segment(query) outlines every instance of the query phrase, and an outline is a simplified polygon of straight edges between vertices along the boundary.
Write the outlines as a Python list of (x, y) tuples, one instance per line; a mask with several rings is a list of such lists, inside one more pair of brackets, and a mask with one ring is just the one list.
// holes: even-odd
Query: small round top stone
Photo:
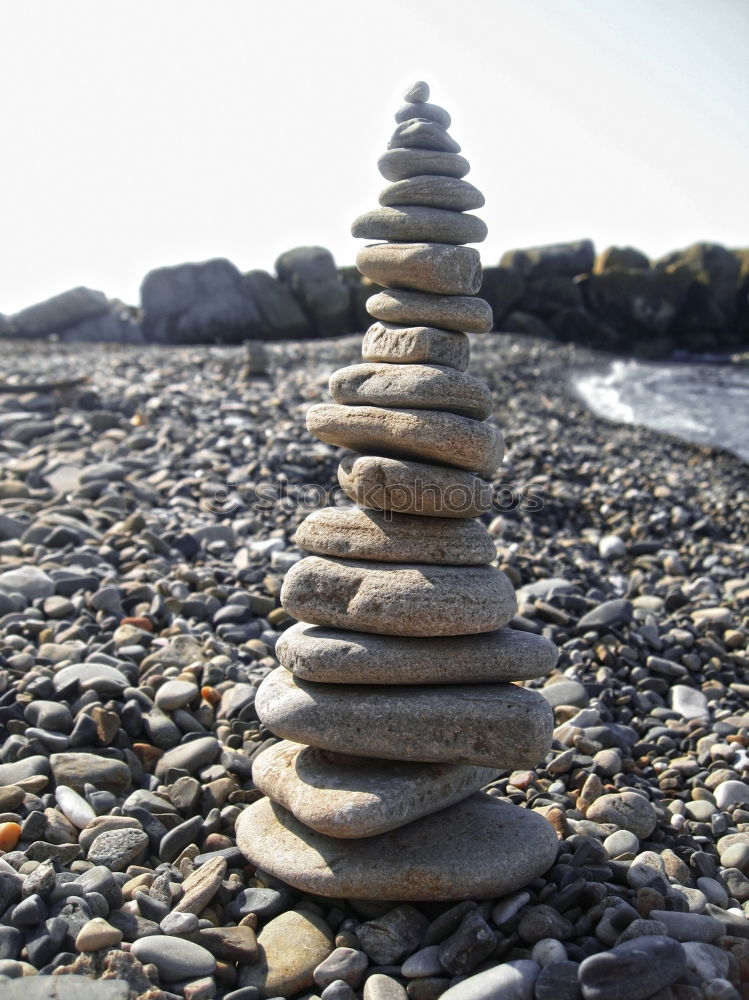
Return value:
[(430, 92), (428, 84), (423, 81), (417, 81), (405, 91), (403, 97), (406, 102), (417, 103), (422, 103), (429, 100)]

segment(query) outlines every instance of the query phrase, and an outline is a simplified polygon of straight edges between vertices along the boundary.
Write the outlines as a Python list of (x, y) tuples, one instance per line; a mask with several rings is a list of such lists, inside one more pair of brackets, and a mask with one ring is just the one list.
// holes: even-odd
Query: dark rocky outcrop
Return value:
[(141, 287), (141, 301), (143, 312), (143, 329), (149, 342), (189, 344), (211, 342), (238, 343), (250, 338), (262, 336), (263, 325), (257, 306), (246, 290), (240, 271), (228, 260), (219, 258), (199, 263), (190, 263), (156, 269), (146, 274)]
[(336, 268), (332, 254), (323, 247), (299, 247), (285, 252), (278, 259), (275, 266), (279, 279), (287, 285), (302, 307), (312, 323), (316, 334), (323, 336), (333, 336), (351, 331), (351, 296), (348, 286), (344, 284)]
[(676, 351), (728, 351), (749, 341), (749, 250), (732, 251), (715, 243), (698, 243), (651, 263), (642, 252), (630, 247), (610, 247), (595, 257), (592, 242), (584, 241), (509, 251), (502, 256), (499, 267), (485, 269), (482, 292), (494, 308), (496, 329), (518, 332), (553, 333), (560, 341), (574, 341), (598, 348), (661, 357)]
[(95, 317), (101, 316), (109, 311), (109, 301), (104, 293), (81, 286), (59, 294), (42, 302), (28, 307), (9, 317), (10, 325), (14, 328), (16, 336), (32, 339), (60, 333), (69, 328)]
[(247, 292), (256, 305), (264, 326), (263, 336), (267, 339), (277, 340), (306, 338), (313, 335), (312, 324), (297, 300), (285, 284), (265, 271), (253, 270), (244, 275), (244, 285)]

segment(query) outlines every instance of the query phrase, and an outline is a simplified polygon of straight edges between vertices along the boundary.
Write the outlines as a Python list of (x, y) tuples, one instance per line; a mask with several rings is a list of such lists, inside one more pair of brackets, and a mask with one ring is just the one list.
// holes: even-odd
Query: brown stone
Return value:
[(431, 410), (397, 409), (369, 406), (351, 406), (336, 404), (316, 404), (308, 410), (306, 421), (310, 432), (327, 443), (353, 450), (388, 454), (429, 462), (443, 463), (489, 478), (501, 463), (504, 449), (502, 434), (496, 426), (451, 413)]
[(428, 518), (352, 507), (326, 508), (310, 513), (296, 530), (295, 543), (301, 548), (316, 554), (352, 559), (386, 562), (414, 562), (450, 565), (482, 565), (497, 558), (494, 542), (484, 526), (475, 519)]
[(455, 244), (476, 243), (481, 242), (486, 238), (487, 228), (484, 222), (476, 216), (442, 209), (419, 206), (399, 206), (395, 207), (382, 207), (365, 213), (357, 218), (352, 225), (351, 232), (354, 237), (366, 239)]
[(386, 761), (339, 754), (283, 740), (263, 751), (253, 762), (253, 781), (260, 790), (292, 813), (307, 826), (329, 836), (349, 838), (368, 837), (391, 830), (460, 801), (496, 778), (499, 773), (496, 769), (458, 764), (424, 764), (416, 762)]
[(516, 599), (511, 583), (505, 575), (491, 566), (462, 567), (398, 563), (374, 563), (317, 556), (310, 556), (293, 565), (287, 574), (281, 592), (281, 601), (286, 611), (297, 619), (311, 623), (389, 635), (434, 636), (459, 635), (491, 631), (507, 624), (516, 612)]
[(426, 174), (404, 179), (388, 185), (380, 194), (378, 200), (382, 206), (413, 205), (420, 205), (456, 211), (471, 211), (482, 207), (486, 203), (483, 194), (470, 183), (457, 178), (440, 176)]
[(356, 260), (357, 267), (362, 274), (374, 282), (385, 287), (413, 289), (443, 295), (475, 295), (480, 289), (482, 272), (479, 252), (475, 248), (448, 244), (408, 243), (380, 243), (367, 246), (358, 252)]
[(314, 987), (313, 971), (330, 954), (334, 946), (332, 932), (323, 918), (307, 910), (288, 910), (268, 922), (257, 937), (259, 959), (251, 965), (241, 964), (237, 985), (241, 987), (251, 986), (257, 988), (262, 998), (293, 997)]
[(447, 329), (472, 333), (485, 333), (491, 330), (493, 322), (491, 307), (484, 299), (471, 296), (444, 296), (398, 289), (385, 289), (368, 298), (366, 304), (367, 311), (373, 318), (390, 323), (435, 326)]
[(300, 679), (324, 683), (379, 684), (390, 685), (495, 683), (544, 677), (554, 667), (558, 656), (557, 648), (546, 637), (508, 628), (472, 635), (431, 638), (386, 636), (315, 626), (299, 622), (283, 632), (279, 638), (275, 650), (280, 663)]
[(468, 337), (462, 332), (445, 331), (438, 328), (421, 326), (410, 327), (376, 322), (368, 330), (363, 340), (362, 355), (365, 360), (375, 362), (415, 364), (436, 364), (451, 367), (463, 372), (468, 366), (470, 355), (470, 343)]
[(337, 403), (346, 404), (447, 411), (479, 420), (487, 418), (492, 413), (492, 396), (486, 385), (471, 376), (448, 367), (436, 366), (377, 363), (364, 363), (339, 369), (330, 378), (329, 386), (331, 394)]
[(437, 465), (378, 456), (354, 453), (343, 456), (338, 468), (338, 482), (349, 498), (365, 507), (427, 517), (468, 518), (476, 517), (490, 508), (492, 503), (492, 484), (466, 472)]
[(264, 798), (245, 809), (237, 823), (237, 841), (249, 861), (302, 891), (337, 898), (361, 898), (387, 900), (438, 901), (500, 897), (520, 888), (549, 868), (557, 854), (557, 837), (551, 825), (539, 815), (479, 793), (452, 807), (376, 837), (352, 840), (327, 837), (307, 828), (288, 811)]

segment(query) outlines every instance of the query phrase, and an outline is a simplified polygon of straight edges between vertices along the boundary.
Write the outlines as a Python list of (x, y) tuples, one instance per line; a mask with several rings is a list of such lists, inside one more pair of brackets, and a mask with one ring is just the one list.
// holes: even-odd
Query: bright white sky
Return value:
[(452, 112), (452, 132), (474, 167), (468, 179), (485, 192), (489, 237), (481, 247), (484, 264), (493, 264), (510, 247), (590, 236), (600, 247), (630, 243), (655, 256), (701, 238), (737, 245), (749, 243), (749, 2), (743, 0), (290, 0), (0, 0), (0, 129), (0, 312), (9, 312), (82, 283), (136, 303), (140, 280), (153, 267), (225, 255), (242, 269), (271, 268), (278, 253), (295, 245), (320, 244), (331, 249), (340, 265), (353, 262), (358, 243), (348, 233), (353, 217), (375, 206), (384, 181), (376, 170), (405, 87), (416, 78), (430, 82), (433, 100)]

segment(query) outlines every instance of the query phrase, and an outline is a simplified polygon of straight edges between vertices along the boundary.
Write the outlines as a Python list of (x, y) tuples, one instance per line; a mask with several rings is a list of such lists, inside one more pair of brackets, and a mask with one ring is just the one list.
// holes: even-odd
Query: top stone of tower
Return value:
[(406, 102), (415, 103), (422, 103), (429, 101), (430, 89), (427, 83), (423, 81), (417, 81), (404, 92), (403, 98)]

